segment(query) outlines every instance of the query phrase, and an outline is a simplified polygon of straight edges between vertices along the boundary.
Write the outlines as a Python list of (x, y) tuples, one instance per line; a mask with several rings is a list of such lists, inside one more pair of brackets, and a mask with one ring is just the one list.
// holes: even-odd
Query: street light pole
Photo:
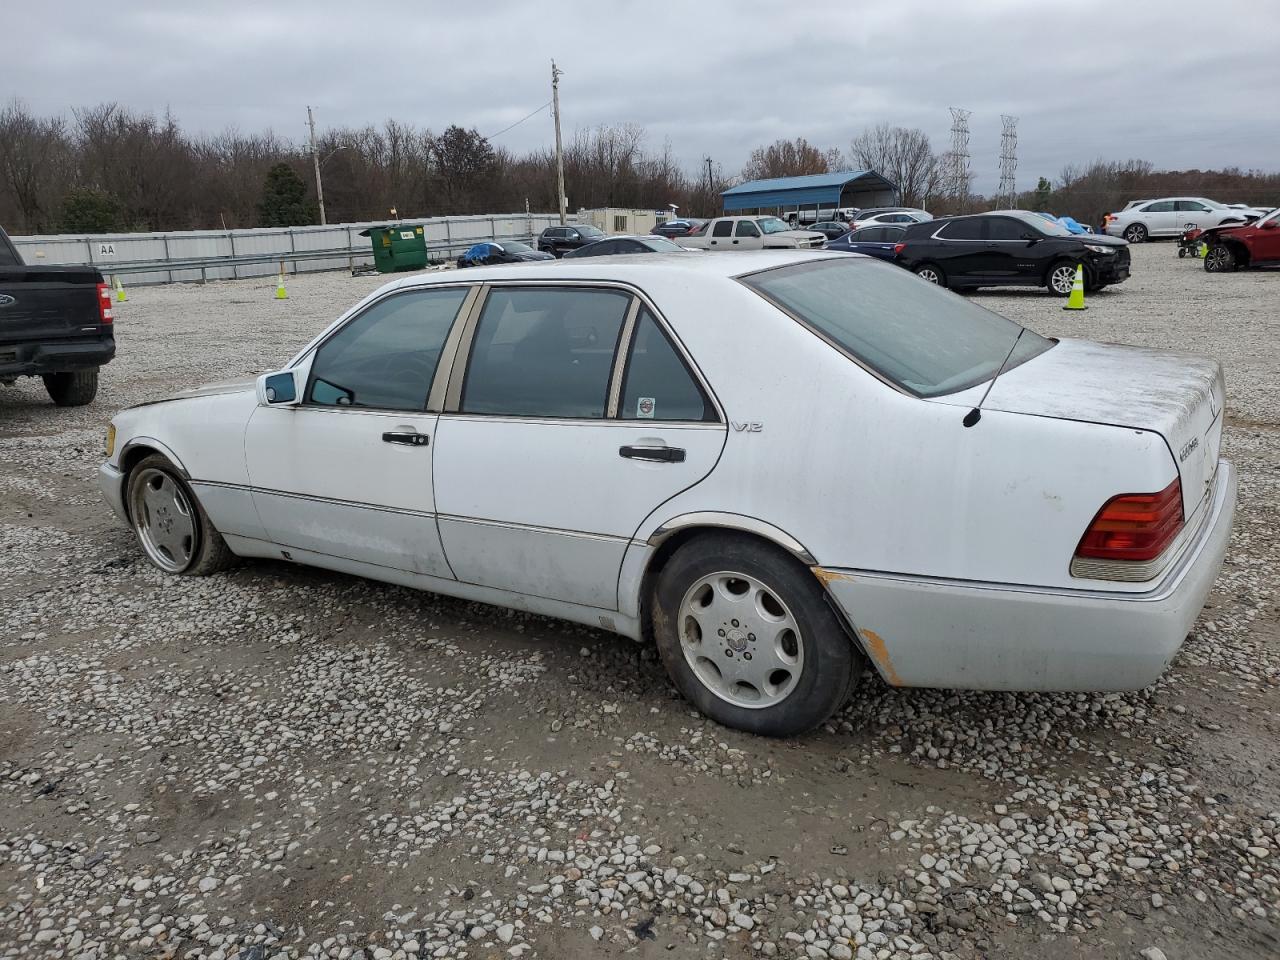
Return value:
[(325, 210), (319, 157), (317, 151), (315, 135), (315, 126), (311, 108), (309, 105), (307, 109), (310, 132), (310, 143), (313, 160), (319, 210), (321, 225), (327, 225)]
[(552, 61), (553, 110), (555, 133), (555, 148), (557, 172), (559, 221), (561, 225), (566, 224), (566, 205), (560, 115), (558, 92), (558, 82), (561, 72)]

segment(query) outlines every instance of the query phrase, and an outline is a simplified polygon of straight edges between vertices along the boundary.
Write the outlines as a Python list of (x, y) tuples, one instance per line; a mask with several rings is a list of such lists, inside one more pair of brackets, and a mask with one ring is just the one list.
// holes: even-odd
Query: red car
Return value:
[(1208, 228), (1197, 239), (1208, 246), (1204, 256), (1204, 269), (1209, 272), (1227, 272), (1243, 268), (1271, 266), (1280, 267), (1280, 208), (1249, 224)]

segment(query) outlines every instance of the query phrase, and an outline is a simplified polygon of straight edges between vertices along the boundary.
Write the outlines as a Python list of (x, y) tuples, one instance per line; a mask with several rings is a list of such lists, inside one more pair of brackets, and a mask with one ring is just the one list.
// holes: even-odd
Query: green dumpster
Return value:
[(371, 238), (376, 270), (381, 273), (401, 272), (425, 268), (428, 262), (424, 229), (422, 225), (396, 224), (371, 227), (360, 232), (360, 236), (367, 236)]

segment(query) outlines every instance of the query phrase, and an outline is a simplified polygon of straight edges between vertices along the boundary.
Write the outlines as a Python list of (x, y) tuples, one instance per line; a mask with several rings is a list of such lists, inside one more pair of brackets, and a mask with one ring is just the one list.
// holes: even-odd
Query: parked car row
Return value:
[(1155, 238), (1180, 236), (1188, 223), (1204, 229), (1230, 223), (1241, 224), (1258, 219), (1267, 212), (1260, 209), (1227, 205), (1201, 197), (1172, 197), (1129, 202), (1122, 211), (1107, 214), (1104, 220), (1104, 233), (1136, 243)]

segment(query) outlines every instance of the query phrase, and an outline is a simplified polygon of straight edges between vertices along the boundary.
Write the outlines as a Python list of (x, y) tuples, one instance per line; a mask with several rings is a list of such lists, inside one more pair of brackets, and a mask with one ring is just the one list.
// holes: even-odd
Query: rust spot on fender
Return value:
[(902, 686), (902, 682), (893, 666), (885, 642), (881, 636), (872, 630), (864, 629), (858, 631), (863, 638), (866, 650), (876, 663), (886, 681), (893, 686)]
[(851, 581), (854, 579), (851, 575), (830, 570), (818, 566), (814, 566), (809, 569), (824, 586), (828, 586), (834, 582), (841, 581)]

